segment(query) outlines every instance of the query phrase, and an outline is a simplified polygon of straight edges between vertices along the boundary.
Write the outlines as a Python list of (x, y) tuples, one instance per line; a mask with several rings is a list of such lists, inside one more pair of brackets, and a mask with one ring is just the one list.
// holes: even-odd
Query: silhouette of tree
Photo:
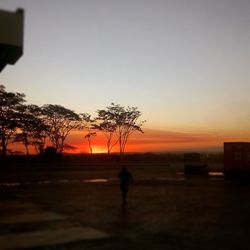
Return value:
[(43, 120), (45, 124), (49, 127), (49, 131), (47, 132), (48, 136), (49, 137), (53, 147), (55, 148), (57, 153), (62, 153), (64, 149), (64, 144), (67, 137), (70, 133), (71, 131), (76, 129), (80, 129), (83, 127), (81, 119), (79, 115), (73, 111), (64, 107), (60, 105), (56, 105), (48, 104), (42, 107), (43, 115)]
[(30, 115), (31, 113), (31, 126), (33, 130), (32, 135), (32, 139), (31, 143), (34, 147), (36, 152), (41, 154), (42, 153), (44, 152), (45, 148), (46, 139), (48, 132), (50, 129), (51, 128), (47, 125), (45, 123), (43, 119), (43, 112), (42, 108), (36, 105), (28, 105), (28, 110)]
[(84, 124), (83, 128), (87, 128), (88, 133), (86, 134), (84, 138), (87, 139), (88, 143), (88, 146), (91, 154), (93, 153), (92, 144), (92, 138), (96, 136), (97, 135), (96, 132), (92, 132), (92, 129), (96, 129), (94, 127), (95, 119), (91, 119), (91, 115), (90, 115), (87, 113), (84, 113), (80, 114), (82, 121)]
[(92, 132), (91, 133), (90, 128), (88, 128), (88, 134), (85, 135), (85, 139), (89, 140), (88, 141), (88, 145), (90, 150), (91, 155), (93, 153), (92, 144), (91, 146), (91, 141), (92, 137), (96, 136), (96, 132)]
[(105, 131), (107, 134), (107, 147), (112, 149), (112, 147), (116, 144), (115, 140), (112, 145), (111, 142), (114, 134), (116, 135), (117, 141), (119, 145), (120, 154), (122, 155), (125, 151), (126, 146), (129, 136), (136, 131), (143, 133), (142, 126), (145, 121), (138, 121), (139, 117), (141, 116), (141, 112), (135, 107), (128, 107), (126, 108), (118, 104), (111, 103), (111, 105), (105, 108), (107, 110), (98, 110), (98, 120), (102, 122), (99, 125), (101, 130)]
[(7, 152), (7, 148), (8, 144), (13, 138), (16, 132), (21, 125), (23, 109), (24, 109), (25, 95), (21, 93), (8, 92), (5, 90), (5, 86), (1, 85), (0, 86), (0, 141), (1, 145), (2, 153), (5, 156)]
[(21, 125), (19, 131), (17, 131), (14, 141), (17, 142), (21, 142), (24, 144), (26, 151), (27, 156), (29, 153), (28, 146), (30, 145), (34, 146), (35, 150), (37, 153), (42, 150), (43, 152), (45, 144), (46, 134), (46, 133), (49, 129), (49, 127), (45, 125), (42, 119), (41, 120), (42, 109), (36, 105), (25, 105), (23, 108), (22, 116), (21, 121)]
[(17, 133), (15, 137), (14, 142), (22, 142), (24, 145), (26, 150), (26, 154), (29, 155), (29, 153), (28, 146), (32, 143), (30, 143), (28, 134), (25, 132), (19, 132), (21, 133)]
[(93, 124), (93, 127), (98, 130), (104, 133), (105, 137), (106, 137), (107, 149), (107, 153), (110, 154), (113, 148), (118, 142), (118, 138), (115, 133), (117, 128), (117, 126), (114, 120), (110, 120), (110, 118), (109, 113), (105, 110), (99, 110), (97, 111), (98, 115), (96, 119), (100, 123)]

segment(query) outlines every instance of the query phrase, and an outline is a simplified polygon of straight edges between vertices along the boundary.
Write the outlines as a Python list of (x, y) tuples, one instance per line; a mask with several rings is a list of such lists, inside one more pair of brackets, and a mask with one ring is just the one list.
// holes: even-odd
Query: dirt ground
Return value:
[[(29, 171), (26, 175), (23, 171), (6, 177), (6, 181), (24, 181), (12, 186), (1, 185), (1, 199), (10, 200), (16, 199), (20, 201), (31, 202), (43, 209), (53, 211), (65, 216), (75, 225), (89, 226), (105, 232), (113, 236), (109, 239), (94, 241), (86, 241), (40, 248), (38, 249), (88, 249), (92, 250), (123, 249), (137, 250), (142, 249), (191, 249), (224, 249), (231, 250), (248, 249), (250, 241), (249, 235), (250, 231), (250, 184), (236, 184), (225, 180), (221, 177), (212, 178), (206, 177), (184, 178), (179, 172), (181, 167), (176, 167), (176, 171), (166, 171), (166, 167), (160, 166), (151, 169), (141, 167), (132, 169), (136, 181), (130, 188), (127, 206), (122, 205), (119, 183), (115, 180), (118, 168), (110, 169), (79, 171), (81, 170), (53, 171), (38, 171), (36, 176)], [(84, 182), (83, 179), (88, 180), (92, 178), (109, 178), (109, 182)], [(57, 180), (57, 182), (38, 183), (38, 180)], [(5, 233), (9, 229), (1, 227), (0, 233)], [(32, 181), (27, 181), (32, 177)]]

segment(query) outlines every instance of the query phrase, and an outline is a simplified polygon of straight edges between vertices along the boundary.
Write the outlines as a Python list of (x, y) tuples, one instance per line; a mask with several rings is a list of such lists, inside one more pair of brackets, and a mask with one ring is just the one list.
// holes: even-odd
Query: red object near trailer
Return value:
[(238, 176), (242, 177), (246, 176), (250, 176), (250, 142), (225, 142), (224, 145), (224, 170), (225, 176), (234, 177)]

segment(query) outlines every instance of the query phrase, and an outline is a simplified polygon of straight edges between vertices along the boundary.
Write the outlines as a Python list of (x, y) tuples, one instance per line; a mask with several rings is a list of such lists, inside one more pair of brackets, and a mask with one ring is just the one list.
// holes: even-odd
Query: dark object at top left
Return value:
[(17, 9), (16, 12), (11, 12), (3, 10), (0, 10), (0, 72), (2, 71), (4, 67), (8, 64), (12, 65), (16, 63), (18, 59), (22, 56), (23, 52), (23, 44), (24, 22), (24, 10), (22, 9)]

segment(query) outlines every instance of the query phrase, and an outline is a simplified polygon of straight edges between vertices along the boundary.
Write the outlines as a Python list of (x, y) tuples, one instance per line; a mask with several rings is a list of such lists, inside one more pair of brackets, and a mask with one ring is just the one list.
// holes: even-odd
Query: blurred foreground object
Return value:
[(226, 178), (246, 179), (250, 179), (250, 142), (225, 142), (224, 145), (224, 171)]
[(6, 65), (9, 64), (13, 65), (22, 56), (23, 52), (23, 42), (24, 20), (24, 10), (22, 9), (17, 9), (16, 12), (12, 12), (1, 10), (0, 11), (0, 73)]

